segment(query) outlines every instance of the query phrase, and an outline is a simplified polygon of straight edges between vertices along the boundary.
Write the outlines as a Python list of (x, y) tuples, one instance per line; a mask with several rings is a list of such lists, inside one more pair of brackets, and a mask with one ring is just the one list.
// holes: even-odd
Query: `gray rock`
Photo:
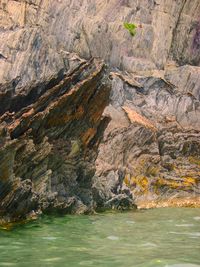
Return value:
[[(0, 4), (0, 47), (0, 208), (0, 216), (5, 222), (25, 219), (35, 212), (58, 212), (85, 213), (90, 212), (95, 208), (124, 208), (134, 206), (135, 201), (150, 199), (169, 198), (175, 196), (196, 196), (199, 200), (200, 186), (199, 168), (200, 142), (200, 89), (199, 71), (200, 67), (200, 30), (199, 21), (200, 5), (199, 0), (180, 0), (132, 1), (116, 0), (104, 1), (100, 0), (28, 1), (12, 1), (3, 0)], [(137, 25), (136, 33), (134, 37), (123, 27), (124, 22), (129, 22)], [(93, 56), (103, 59), (109, 67), (107, 72), (100, 61), (85, 61)], [(108, 76), (112, 79), (112, 89), (110, 95), (110, 84)]]

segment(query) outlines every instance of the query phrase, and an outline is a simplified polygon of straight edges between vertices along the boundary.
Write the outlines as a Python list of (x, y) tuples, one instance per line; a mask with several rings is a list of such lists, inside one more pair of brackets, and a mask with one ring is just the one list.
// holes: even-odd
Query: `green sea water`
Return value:
[(79, 267), (83, 266), (88, 267), (182, 267), (200, 267), (200, 209), (180, 208), (167, 208), (165, 209), (156, 209), (133, 212), (115, 213), (105, 213), (89, 216), (81, 216), (45, 217), (30, 223), (16, 227), (10, 231), (0, 230), (0, 266), (33, 267)]

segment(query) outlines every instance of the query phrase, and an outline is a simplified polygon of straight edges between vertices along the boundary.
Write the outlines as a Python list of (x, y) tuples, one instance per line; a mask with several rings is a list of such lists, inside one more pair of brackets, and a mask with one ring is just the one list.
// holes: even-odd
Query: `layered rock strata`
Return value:
[[(132, 203), (131, 197), (118, 191), (119, 197), (115, 198), (115, 193), (111, 187), (106, 187), (107, 192), (102, 199), (98, 193), (98, 188), (93, 189), (92, 179), (95, 172), (94, 164), (97, 154), (97, 149), (102, 133), (108, 122), (108, 117), (102, 117), (103, 110), (108, 103), (110, 90), (110, 82), (105, 74), (104, 65), (101, 61), (93, 60), (89, 62), (82, 62), (68, 75), (63, 74), (63, 78), (53, 76), (48, 83), (38, 84), (29, 89), (29, 94), (14, 95), (7, 99), (7, 91), (2, 95), (8, 104), (2, 112), (0, 119), (1, 124), (0, 139), (0, 214), (4, 221), (21, 220), (35, 212), (41, 211), (46, 212), (83, 213), (91, 212), (98, 207), (105, 208), (114, 206), (118, 208)], [(103, 205), (98, 205), (99, 199), (103, 200)], [(33, 98), (31, 92), (36, 93)], [(118, 187), (117, 182), (113, 188)], [(14, 104), (17, 97), (17, 105)]]
[[(143, 0), (139, 1), (125, 0), (65, 0), (61, 1), (49, 0), (32, 0), (22, 1), (2, 0), (0, 4), (0, 44), (0, 82), (9, 81), (14, 78), (20, 77), (17, 87), (25, 86), (29, 80), (39, 80), (59, 71), (65, 63), (65, 52), (74, 52), (85, 58), (100, 57), (113, 67), (133, 73), (150, 71), (158, 69), (163, 69), (170, 59), (174, 60), (180, 65), (190, 64), (200, 66), (200, 4), (199, 0)], [(133, 38), (123, 26), (124, 21), (137, 24), (136, 34)]]
[[(156, 201), (157, 205), (161, 202), (165, 205), (173, 199), (188, 199), (188, 205), (195, 206), (200, 206), (200, 113), (199, 90), (196, 89), (197, 84), (193, 84), (195, 73), (194, 71), (187, 81), (187, 87), (184, 80), (179, 78), (184, 70), (186, 72), (193, 67), (187, 67), (175, 69), (172, 76), (170, 71), (166, 72), (166, 79), (154, 76), (137, 76), (125, 75), (118, 73), (112, 73), (112, 81), (111, 104), (105, 109), (105, 114), (111, 117), (111, 121), (105, 132), (104, 137), (99, 149), (99, 153), (96, 163), (98, 175), (108, 181), (115, 175), (117, 170), (121, 170), (122, 175), (125, 180), (125, 184), (132, 190), (137, 205), (148, 206), (148, 201)], [(196, 68), (196, 72), (199, 72), (199, 68)], [(178, 201), (180, 206), (182, 201)], [(177, 82), (181, 79), (181, 83)]]
[[(151, 201), (157, 201), (158, 206), (169, 201), (184, 203), (195, 206), (200, 204), (200, 138), (199, 104), (200, 98), (200, 0), (143, 0), (139, 1), (119, 0), (83, 0), (45, 1), (33, 0), (22, 1), (2, 0), (0, 4), (0, 162), (0, 215), (4, 221), (24, 219), (27, 215), (37, 211), (88, 212), (96, 208), (124, 208), (133, 205), (132, 197), (141, 206), (145, 207)], [(134, 38), (124, 27), (124, 22), (134, 23), (137, 27)], [(93, 57), (102, 58), (110, 68), (104, 72), (104, 64), (97, 60), (87, 61), (80, 59), (75, 53), (88, 60)], [(111, 85), (108, 76), (112, 80)]]

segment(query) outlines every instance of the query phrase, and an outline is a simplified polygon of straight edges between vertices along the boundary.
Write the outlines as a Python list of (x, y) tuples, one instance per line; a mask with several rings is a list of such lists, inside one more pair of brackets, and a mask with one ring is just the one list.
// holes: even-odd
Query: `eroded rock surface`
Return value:
[(107, 180), (119, 170), (121, 169), (121, 175), (124, 177), (126, 185), (131, 189), (137, 202), (153, 200), (161, 200), (180, 197), (185, 198), (190, 196), (199, 198), (200, 192), (200, 105), (196, 91), (190, 80), (188, 79), (187, 89), (184, 81), (177, 87), (170, 82), (172, 80), (176, 81), (183, 71), (182, 68), (174, 72), (174, 76), (166, 75), (169, 79), (168, 81), (161, 78), (150, 76), (151, 77), (137, 76), (132, 77), (112, 73), (113, 81), (110, 106), (109, 104), (104, 113), (112, 118), (110, 123), (105, 132), (103, 141), (100, 146), (99, 153), (96, 163), (97, 169), (97, 174)]
[[(200, 188), (200, 26), (200, 0), (144, 0), (140, 1), (118, 0), (84, 0), (44, 1), (34, 0), (23, 1), (1, 0), (0, 5), (0, 164), (0, 215), (5, 221), (23, 219), (34, 211), (89, 212), (96, 208), (125, 208), (134, 206), (133, 199), (137, 202), (178, 198), (199, 198)], [(129, 22), (137, 25), (136, 34), (133, 38), (124, 27), (123, 22)], [(107, 63), (109, 69), (105, 72), (103, 62), (90, 59), (97, 56)], [(110, 86), (109, 76), (112, 81)]]
[[(1, 145), (0, 149), (1, 159), (0, 171), (1, 193), (0, 211), (1, 215), (4, 219), (13, 220), (23, 219), (33, 211), (83, 213), (90, 212), (97, 207), (97, 200), (93, 194), (92, 181), (95, 171), (94, 164), (97, 153), (98, 144), (101, 138), (102, 129), (104, 129), (108, 122), (108, 118), (102, 117), (102, 113), (105, 107), (108, 103), (110, 90), (110, 82), (105, 74), (104, 65), (101, 61), (91, 60), (91, 62), (81, 62), (73, 72), (69, 75), (65, 74), (60, 82), (55, 76), (52, 83), (35, 85), (34, 88), (43, 88), (43, 94), (39, 91), (36, 99), (30, 98), (32, 102), (23, 102), (23, 105), (18, 112), (18, 107), (12, 105), (13, 96), (11, 99), (11, 105), (5, 109), (1, 119)], [(104, 202), (111, 200), (114, 195), (107, 187), (107, 195), (105, 195)], [(131, 198), (127, 196), (123, 195), (127, 202), (131, 204)], [(27, 95), (22, 95), (25, 100)], [(29, 88), (31, 93), (34, 90)], [(124, 200), (119, 200), (120, 204)], [(17, 109), (13, 112), (13, 108)]]
[[(10, 0), (2, 0), (0, 4), (0, 52), (0, 83), (19, 77), (17, 88), (27, 85), (30, 80), (40, 80), (58, 72), (65, 66), (66, 52), (75, 52), (85, 58), (100, 57), (112, 66), (131, 72), (151, 71), (157, 69), (163, 69), (169, 59), (176, 60), (179, 65), (188, 64), (200, 66), (200, 0), (144, 0), (140, 1), (124, 0), (65, 0), (61, 1), (49, 0), (14, 1)], [(133, 38), (123, 26), (124, 21), (137, 24), (137, 33)]]

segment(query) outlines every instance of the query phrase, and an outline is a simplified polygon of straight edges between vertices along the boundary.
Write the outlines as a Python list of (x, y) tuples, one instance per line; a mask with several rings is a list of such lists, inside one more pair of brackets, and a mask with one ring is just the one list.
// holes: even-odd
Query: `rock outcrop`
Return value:
[[(134, 206), (132, 198), (139, 204), (152, 200), (161, 201), (178, 198), (190, 198), (192, 203), (200, 201), (200, 54), (200, 0), (144, 0), (140, 1), (118, 0), (83, 0), (45, 1), (33, 0), (21, 1), (3, 0), (0, 4), (0, 163), (0, 216), (6, 221), (23, 219), (37, 211), (50, 212), (57, 211), (77, 213), (89, 212), (97, 208), (124, 208)], [(123, 25), (125, 21), (136, 24), (136, 34), (133, 38)], [(109, 66), (106, 72), (102, 60)]]
[[(58, 76), (54, 77), (46, 84), (35, 84), (26, 94), (13, 96), (9, 99), (2, 95), (8, 104), (2, 112), (1, 120), (0, 151), (1, 158), (0, 171), (0, 199), (0, 209), (1, 217), (8, 221), (24, 219), (28, 216), (32, 216), (33, 211), (80, 213), (92, 212), (98, 205), (99, 197), (95, 198), (93, 193), (92, 180), (95, 172), (94, 163), (96, 158), (98, 145), (103, 131), (108, 122), (108, 118), (102, 116), (103, 110), (108, 103), (110, 90), (110, 83), (105, 74), (104, 64), (100, 61), (92, 60), (88, 62), (82, 62), (74, 69), (70, 71), (70, 75), (64, 75), (61, 81)], [(124, 200), (131, 205), (132, 199), (122, 193), (113, 205), (122, 207)], [(107, 193), (104, 197), (103, 207), (107, 206), (107, 201), (111, 201), (114, 196), (107, 186)], [(14, 98), (17, 97), (17, 106)], [(31, 92), (35, 93), (33, 98)]]
[(113, 81), (110, 105), (106, 108), (105, 112), (106, 116), (110, 116), (112, 119), (105, 132), (103, 141), (99, 149), (99, 154), (96, 161), (98, 174), (108, 180), (114, 175), (117, 170), (121, 170), (123, 176), (126, 184), (132, 191), (138, 205), (150, 201), (159, 201), (168, 200), (172, 198), (185, 198), (190, 197), (199, 199), (200, 193), (200, 161), (199, 157), (200, 151), (200, 105), (195, 88), (188, 86), (192, 82), (188, 79), (187, 92), (183, 82), (180, 87), (176, 87), (170, 81), (180, 75), (182, 68), (173, 76), (166, 75), (169, 80), (151, 76), (150, 77), (138, 76), (131, 77), (112, 73)]

